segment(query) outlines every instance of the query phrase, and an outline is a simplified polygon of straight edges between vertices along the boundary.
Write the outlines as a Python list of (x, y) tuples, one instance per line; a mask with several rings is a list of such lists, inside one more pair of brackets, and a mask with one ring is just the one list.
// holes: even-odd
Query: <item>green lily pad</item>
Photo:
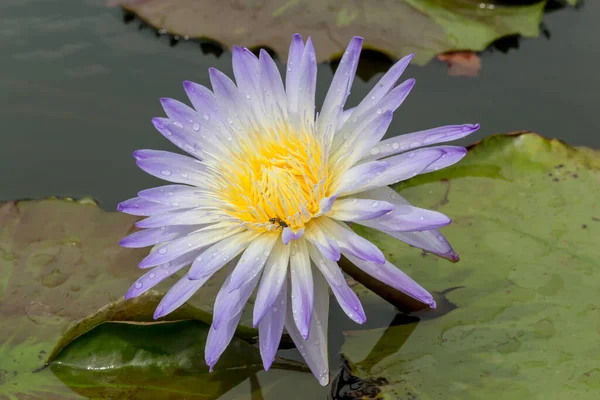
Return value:
[(290, 38), (292, 34), (299, 32), (306, 36), (312, 36), (316, 46), (318, 61), (326, 61), (342, 53), (351, 36), (359, 35), (365, 37), (365, 47), (383, 52), (394, 59), (415, 52), (414, 63), (425, 64), (436, 55), (444, 52), (460, 50), (483, 50), (495, 40), (504, 36), (518, 34), (528, 37), (537, 37), (546, 0), (527, 6), (496, 6), (480, 8), (480, 1), (458, 0), (385, 0), (372, 3), (349, 0), (289, 0), (285, 1), (271, 0), (229, 3), (218, 0), (199, 2), (192, 0), (154, 0), (132, 1), (122, 0), (126, 8), (160, 31), (188, 38), (208, 38), (216, 40), (228, 47), (239, 45), (250, 47), (266, 46), (271, 48), (282, 58), (287, 57)]
[[(75, 392), (88, 398), (191, 399), (216, 399), (240, 383), (263, 369), (258, 349), (235, 337), (219, 361), (219, 367), (210, 374), (204, 360), (204, 348), (209, 328), (207, 324), (197, 321), (183, 321), (170, 323), (137, 324), (123, 323), (105, 323), (75, 340), (63, 350), (51, 364), (51, 370), (59, 379)], [(278, 359), (273, 365), (274, 370), (280, 368), (289, 371), (307, 372), (308, 368), (300, 363)]]
[[(117, 242), (135, 227), (136, 218), (120, 213), (103, 211), (91, 200), (74, 201), (70, 200), (48, 199), (47, 200), (9, 202), (0, 204), (0, 318), (2, 325), (0, 332), (0, 399), (31, 396), (49, 399), (49, 392), (62, 398), (73, 393), (64, 387), (47, 369), (40, 369), (72, 340), (105, 321), (151, 322), (153, 311), (161, 297), (177, 278), (172, 277), (152, 291), (137, 299), (124, 301), (123, 296), (141, 272), (136, 266), (147, 253), (147, 249), (123, 249)], [(220, 283), (218, 278), (212, 281), (187, 304), (161, 320), (195, 319), (210, 323), (212, 304)], [(255, 336), (256, 331), (242, 326), (237, 331), (238, 335), (247, 338)]]
[[(443, 231), (460, 255), (461, 262), (453, 264), (408, 247), (401, 247), (395, 239), (365, 228), (355, 228), (391, 255), (391, 261), (428, 289), (439, 292), (452, 288), (444, 294), (454, 307), (436, 318), (404, 318), (385, 329), (347, 332), (342, 354), (349, 361), (345, 374), (354, 380), (354, 388), (359, 399), (368, 388), (374, 398), (469, 399), (597, 399), (600, 388), (600, 341), (600, 299), (598, 292), (600, 273), (600, 152), (589, 149), (579, 149), (529, 133), (505, 136), (493, 136), (472, 147), (463, 161), (456, 166), (418, 177), (395, 187), (403, 196), (419, 206), (440, 211), (452, 217), (454, 222)], [(343, 390), (348, 379), (341, 379), (333, 391)]]

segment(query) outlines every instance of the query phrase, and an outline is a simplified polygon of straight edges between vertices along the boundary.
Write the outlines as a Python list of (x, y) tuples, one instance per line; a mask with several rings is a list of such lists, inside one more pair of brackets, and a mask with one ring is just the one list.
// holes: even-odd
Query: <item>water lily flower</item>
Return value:
[(450, 259), (458, 258), (438, 229), (450, 223), (450, 218), (438, 212), (416, 207), (387, 186), (456, 163), (467, 151), (458, 146), (428, 146), (466, 136), (479, 128), (477, 124), (445, 126), (382, 140), (395, 112), (415, 85), (414, 78), (396, 84), (413, 55), (398, 60), (356, 107), (343, 110), (356, 72), (363, 38), (353, 37), (343, 55), (319, 114), (315, 113), (316, 64), (315, 49), (310, 38), (304, 43), (300, 35), (294, 35), (289, 52), (284, 84), (275, 63), (264, 49), (257, 57), (246, 48), (233, 48), (233, 70), (236, 83), (215, 68), (208, 69), (213, 90), (186, 80), (183, 85), (193, 108), (167, 97), (160, 100), (168, 118), (154, 118), (152, 122), (158, 131), (190, 156), (155, 150), (139, 150), (133, 153), (138, 166), (146, 172), (173, 184), (141, 191), (138, 196), (119, 204), (119, 211), (145, 217), (136, 224), (142, 229), (122, 239), (121, 245), (134, 248), (154, 246), (149, 255), (140, 262), (140, 268), (152, 268), (134, 283), (125, 298), (136, 297), (178, 271), (189, 266), (186, 274), (169, 289), (153, 315), (157, 319), (180, 307), (218, 271), (224, 267), (229, 272), (214, 302), (214, 319), (206, 342), (205, 359), (211, 370), (232, 338), (246, 304), (254, 292), (253, 324), (258, 327), (260, 352), (266, 370), (272, 365), (284, 327), (321, 385), (329, 382), (327, 343), (329, 289), (350, 319), (362, 324), (367, 319), (357, 295), (350, 289), (337, 263), (343, 255), (364, 272), (431, 307), (436, 305), (430, 294), (390, 262), (376, 246), (352, 231), (346, 222), (372, 227), (411, 245)]

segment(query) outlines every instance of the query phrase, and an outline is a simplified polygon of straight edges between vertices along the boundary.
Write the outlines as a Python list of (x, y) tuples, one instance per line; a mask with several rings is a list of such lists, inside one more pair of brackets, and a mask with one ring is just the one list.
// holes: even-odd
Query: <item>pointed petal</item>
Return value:
[(366, 220), (357, 220), (356, 223), (362, 225), (375, 229), (383, 231), (404, 232), (421, 231), (439, 228), (450, 224), (451, 219), (444, 214), (434, 211), (420, 208), (409, 205), (396, 205), (393, 211), (377, 218)]
[(329, 89), (325, 98), (319, 115), (317, 133), (324, 138), (326, 144), (330, 144), (333, 137), (333, 132), (337, 131), (340, 127), (341, 115), (353, 82), (360, 55), (363, 39), (360, 37), (354, 37), (351, 40), (342, 58), (336, 71)]
[(199, 225), (188, 225), (186, 226), (169, 226), (158, 228), (147, 229), (135, 232), (122, 239), (119, 243), (122, 247), (131, 248), (141, 248), (155, 245), (159, 243), (166, 242), (182, 237), (202, 227)]
[(189, 280), (186, 274), (176, 283), (175, 283), (162, 299), (158, 305), (154, 314), (154, 319), (160, 318), (170, 313), (185, 303), (209, 278), (208, 276), (205, 280)]
[(301, 66), (302, 64), (302, 58), (304, 50), (304, 44), (302, 38), (299, 34), (294, 34), (292, 40), (289, 51), (287, 64), (286, 83), (285, 87), (287, 96), (288, 111), (291, 113), (298, 113), (298, 100), (300, 85), (300, 80), (302, 72)]
[(440, 146), (436, 147), (431, 147), (442, 150), (444, 154), (439, 159), (428, 166), (422, 173), (426, 173), (436, 171), (445, 168), (458, 162), (467, 154), (467, 150), (465, 148), (457, 146)]
[(287, 120), (287, 108), (288, 108), (286, 95), (280, 73), (275, 63), (269, 54), (261, 48), (259, 61), (260, 69), (260, 84), (263, 94), (263, 101), (265, 113), (275, 121), (282, 120)]
[(287, 331), (294, 342), (300, 353), (306, 361), (309, 367), (321, 385), (326, 386), (329, 382), (329, 372), (327, 342), (328, 319), (329, 313), (329, 292), (327, 283), (320, 273), (314, 273), (314, 286), (315, 290), (314, 303), (314, 310), (311, 321), (310, 330), (310, 336), (306, 340), (298, 329), (295, 323), (292, 302), (288, 301), (285, 325)]
[(278, 235), (267, 233), (253, 239), (244, 252), (237, 265), (231, 274), (230, 290), (237, 290), (250, 279), (258, 275), (262, 270), (262, 269), (278, 239)]
[(253, 314), (253, 326), (256, 327), (262, 319), (266, 312), (274, 305), (276, 300), (273, 294), (278, 293), (282, 290), (282, 286), (285, 284), (287, 275), (290, 251), (291, 246), (286, 246), (280, 241), (278, 241), (266, 262), (264, 271), (262, 276), (254, 305)]
[(290, 228), (286, 227), (283, 231), (281, 236), (282, 238), (283, 243), (287, 245), (290, 241), (299, 239), (303, 236), (304, 232), (304, 228), (302, 228), (295, 232)]
[(242, 313), (241, 311), (227, 320), (218, 328), (212, 325), (209, 331), (205, 347), (205, 361), (212, 373), (214, 366), (231, 341), (241, 318)]
[(368, 160), (377, 159), (394, 155), (405, 151), (423, 146), (444, 142), (456, 140), (466, 136), (478, 130), (480, 126), (479, 124), (466, 124), (462, 125), (450, 125), (407, 134), (401, 135), (381, 141), (376, 145), (367, 153), (362, 158)]
[(116, 207), (118, 211), (132, 215), (141, 216), (148, 216), (162, 213), (175, 210), (178, 208), (162, 204), (146, 200), (147, 199), (136, 197), (122, 202)]
[(316, 221), (311, 221), (307, 227), (307, 232), (305, 236), (307, 240), (315, 246), (327, 259), (337, 262), (341, 258), (341, 254), (340, 249), (336, 241), (328, 237), (323, 230)]
[(314, 125), (315, 117), (315, 95), (317, 75), (317, 69), (315, 49), (311, 38), (309, 37), (304, 48), (299, 81), (299, 92), (297, 96), (298, 105), (295, 108), (306, 129), (310, 129)]
[(339, 304), (342, 309), (351, 319), (357, 323), (362, 324), (366, 321), (366, 316), (360, 301), (355, 293), (347, 284), (342, 272), (337, 263), (326, 259), (320, 253), (314, 246), (309, 246), (309, 250), (311, 259), (326, 279)]
[(368, 199), (344, 198), (336, 202), (327, 216), (334, 219), (344, 221), (351, 221), (368, 220), (380, 217), (388, 213), (394, 209), (394, 205), (390, 203), (383, 201)]
[(152, 159), (151, 157), (139, 159), (135, 162), (140, 168), (149, 174), (164, 180), (176, 183), (186, 184), (201, 187), (205, 185), (206, 181), (205, 166), (198, 160), (185, 156), (177, 154), (165, 152), (166, 153)]
[(206, 276), (210, 276), (216, 272), (242, 252), (250, 243), (260, 235), (258, 232), (248, 231), (242, 231), (242, 232), (224, 239), (215, 244), (207, 249), (195, 259), (188, 273), (189, 279), (193, 280), (202, 279)]
[(351, 168), (342, 175), (336, 183), (337, 185), (334, 190), (337, 195), (342, 195), (352, 193), (356, 191), (361, 191), (359, 189), (368, 185), (384, 173), (391, 165), (386, 161), (373, 161), (357, 165)]
[(285, 282), (278, 291), (272, 291), (271, 296), (275, 298), (273, 304), (266, 312), (258, 325), (259, 331), (259, 346), (261, 356), (265, 370), (269, 370), (275, 358), (280, 342), (283, 331), (287, 308), (287, 282)]
[(293, 242), (290, 259), (291, 283), (291, 305), (293, 312), (293, 318), (299, 331), (305, 340), (309, 335), (310, 323), (313, 310), (314, 295), (313, 286), (313, 279), (309, 255), (305, 239)]
[(258, 274), (253, 277), (248, 277), (248, 278), (239, 289), (233, 289), (231, 285), (231, 275), (228, 276), (216, 297), (215, 301), (212, 327), (218, 329), (230, 319), (234, 315), (241, 313), (249, 298), (256, 287), (261, 274)]
[(157, 247), (145, 258), (139, 264), (140, 268), (145, 268), (165, 263), (173, 260), (183, 254), (213, 244), (239, 232), (240, 229), (223, 228), (219, 229), (202, 230), (164, 244)]
[(384, 283), (409, 296), (425, 304), (428, 304), (431, 308), (435, 308), (436, 304), (431, 294), (390, 262), (387, 262), (383, 265), (373, 263), (362, 260), (349, 254), (344, 253), (345, 258), (346, 257), (361, 270)]
[(326, 234), (338, 243), (341, 250), (367, 261), (372, 261), (381, 264), (385, 263), (385, 257), (379, 248), (367, 240), (356, 234), (348, 227), (344, 224), (336, 222), (326, 217), (324, 217), (319, 220), (319, 225), (324, 229)]
[[(434, 148), (424, 148), (390, 157), (384, 160), (389, 163), (389, 167), (379, 174), (368, 181), (361, 181), (361, 185), (357, 185), (351, 190), (344, 193), (349, 194), (358, 193), (379, 187), (386, 186), (411, 178), (421, 173), (430, 165), (439, 159), (444, 153), (442, 150)], [(359, 164), (358, 166), (352, 168), (347, 172), (359, 167), (364, 164)], [(366, 164), (375, 162), (373, 161), (365, 163)]]
[(183, 255), (172, 261), (155, 267), (135, 281), (128, 291), (125, 296), (125, 300), (139, 296), (178, 271), (187, 266), (191, 263), (198, 253), (197, 250)]
[(163, 227), (171, 225), (196, 225), (213, 223), (225, 220), (221, 213), (218, 213), (212, 210), (194, 209), (181, 209), (151, 216), (136, 223), (136, 226), (140, 228), (152, 228)]

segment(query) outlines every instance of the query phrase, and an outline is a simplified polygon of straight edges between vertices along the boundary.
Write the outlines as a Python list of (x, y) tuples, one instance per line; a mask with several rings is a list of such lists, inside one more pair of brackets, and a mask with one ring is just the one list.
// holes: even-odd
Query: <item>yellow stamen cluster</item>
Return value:
[(299, 131), (286, 126), (272, 132), (249, 134), (238, 143), (230, 159), (224, 161), (219, 169), (221, 173), (218, 182), (218, 194), (224, 202), (230, 206), (225, 212), (242, 221), (247, 227), (262, 231), (270, 231), (286, 226), (296, 230), (304, 226), (319, 210), (319, 201), (326, 196), (329, 183), (326, 159), (321, 144), (316, 140), (311, 131)]

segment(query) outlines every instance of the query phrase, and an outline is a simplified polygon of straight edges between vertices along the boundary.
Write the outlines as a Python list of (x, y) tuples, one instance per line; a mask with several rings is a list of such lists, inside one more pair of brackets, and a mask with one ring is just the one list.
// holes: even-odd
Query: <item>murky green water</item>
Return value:
[[(0, 200), (44, 197), (49, 195), (92, 196), (107, 210), (113, 210), (117, 203), (158, 182), (135, 167), (130, 153), (137, 148), (172, 149), (171, 145), (151, 127), (150, 118), (163, 115), (158, 99), (164, 97), (184, 98), (181, 82), (187, 78), (208, 85), (207, 68), (211, 65), (231, 74), (231, 56), (226, 52), (219, 56), (203, 54), (196, 43), (182, 42), (171, 48), (167, 37), (157, 38), (150, 29), (138, 29), (138, 20), (125, 25), (121, 10), (104, 8), (104, 0), (4, 0), (0, 5), (0, 49), (3, 53), (0, 80), (0, 118), (3, 124), (0, 152)], [(424, 67), (410, 67), (405, 75), (417, 78), (417, 86), (396, 117), (389, 131), (392, 135), (453, 123), (480, 122), (483, 126), (477, 134), (461, 142), (467, 144), (491, 134), (522, 130), (530, 130), (577, 145), (600, 147), (596, 114), (600, 104), (600, 76), (597, 72), (600, 4), (589, 0), (581, 10), (566, 9), (545, 15), (545, 24), (551, 35), (550, 39), (523, 40), (506, 54), (496, 50), (482, 54), (483, 67), (479, 77), (448, 77), (445, 64), (435, 61)], [(266, 390), (252, 398), (280, 399), (283, 392), (288, 399), (325, 398), (328, 389), (320, 388), (310, 375), (272, 371), (244, 381), (222, 398), (229, 399), (244, 398), (257, 384), (267, 388), (275, 382), (283, 382), (271, 390)], [(330, 323), (330, 349), (332, 373), (339, 369), (338, 353), (343, 340), (342, 331), (357, 328), (334, 305)], [(395, 316), (391, 306), (380, 304), (366, 310), (370, 319), (366, 328), (386, 327)], [(349, 102), (354, 104), (368, 91), (379, 75), (366, 82), (356, 80)], [(333, 73), (329, 65), (319, 65), (319, 82), (329, 82)], [(281, 356), (299, 359), (295, 350), (283, 350)], [(324, 83), (317, 88), (318, 101), (322, 100), (327, 87)], [(375, 344), (377, 338), (370, 338), (369, 347)], [(293, 390), (301, 386), (302, 394)]]

